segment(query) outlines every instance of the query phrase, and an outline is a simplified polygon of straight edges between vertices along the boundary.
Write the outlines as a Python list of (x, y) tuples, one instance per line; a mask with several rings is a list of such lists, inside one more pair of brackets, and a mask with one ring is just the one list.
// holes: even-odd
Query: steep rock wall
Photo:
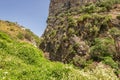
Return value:
[[(46, 29), (43, 35), (43, 41), (40, 46), (47, 55), (49, 55), (50, 60), (57, 61), (61, 61), (65, 63), (72, 63), (78, 66), (83, 66), (81, 65), (86, 61), (90, 60), (91, 57), (93, 60), (97, 61), (102, 60), (98, 58), (100, 57), (104, 57), (105, 55), (109, 55), (116, 56), (116, 54), (119, 59), (118, 52), (119, 54), (119, 50), (115, 50), (120, 48), (118, 46), (119, 41), (114, 41), (117, 40), (119, 37), (119, 30), (120, 20), (116, 18), (113, 20), (111, 16), (109, 15), (108, 15), (112, 9), (119, 9), (118, 7), (114, 7), (104, 6), (102, 5), (106, 2), (102, 2), (99, 0), (51, 0), (49, 12), (49, 16), (47, 22), (48, 24)], [(112, 34), (111, 31), (116, 29), (118, 32), (117, 38), (114, 32)], [(99, 48), (96, 46), (100, 45), (100, 47)], [(105, 49), (102, 49), (102, 47), (105, 47)], [(107, 54), (104, 52), (108, 51)], [(112, 4), (113, 5), (116, 3)], [(116, 19), (116, 22), (113, 21), (115, 21)], [(117, 42), (117, 47), (116, 45)]]

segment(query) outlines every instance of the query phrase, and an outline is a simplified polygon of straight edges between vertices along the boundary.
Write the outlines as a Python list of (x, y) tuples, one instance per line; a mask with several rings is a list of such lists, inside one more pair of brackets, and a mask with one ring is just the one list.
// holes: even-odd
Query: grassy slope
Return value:
[(24, 28), (24, 27), (19, 25), (19, 24), (12, 22), (0, 20), (0, 31), (4, 32), (8, 34), (13, 38), (17, 39), (18, 41), (32, 43), (30, 44), (35, 44), (36, 42), (36, 46), (39, 46), (40, 40), (38, 36), (37, 36), (28, 29)]
[(65, 65), (61, 63), (55, 62), (51, 62), (47, 60), (43, 57), (43, 55), (42, 51), (38, 49), (32, 45), (28, 43), (18, 41), (12, 37), (5, 33), (0, 31), (0, 80), (96, 80), (100, 79), (103, 80), (118, 80), (116, 76), (113, 72), (114, 70), (109, 67), (104, 65), (101, 63), (95, 65), (95, 64), (90, 66), (91, 68), (91, 70), (88, 69), (82, 70), (75, 69), (74, 67), (69, 65)]

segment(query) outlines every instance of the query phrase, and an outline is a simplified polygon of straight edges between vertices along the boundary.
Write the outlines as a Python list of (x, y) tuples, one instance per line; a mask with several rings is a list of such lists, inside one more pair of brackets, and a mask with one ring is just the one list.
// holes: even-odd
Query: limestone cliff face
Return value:
[[(120, 20), (117, 18), (115, 17), (119, 17), (119, 12), (120, 8), (119, 7), (119, 3), (117, 6), (116, 3), (114, 3), (109, 6), (107, 6), (103, 5), (105, 4), (105, 1), (95, 0), (51, 0), (49, 12), (49, 16), (47, 22), (48, 24), (46, 29), (43, 35), (43, 42), (41, 43), (40, 48), (42, 48), (44, 52), (49, 54), (50, 61), (51, 60), (57, 61), (61, 61), (65, 63), (70, 63), (70, 62), (78, 66), (81, 66), (82, 61), (86, 61), (90, 59), (91, 58), (93, 58), (93, 60), (102, 60), (97, 57), (97, 56), (101, 56), (110, 55), (114, 56), (118, 55), (119, 51), (119, 47), (120, 45), (119, 41), (115, 41), (119, 39)], [(105, 50), (102, 51), (102, 47), (105, 47)], [(113, 13), (111, 12), (116, 11), (116, 15)], [(105, 51), (108, 51), (107, 54), (105, 54)], [(96, 46), (100, 45), (100, 47), (99, 48)], [(108, 0), (106, 0), (106, 3), (108, 3)], [(110, 6), (113, 6), (114, 7), (110, 7)]]

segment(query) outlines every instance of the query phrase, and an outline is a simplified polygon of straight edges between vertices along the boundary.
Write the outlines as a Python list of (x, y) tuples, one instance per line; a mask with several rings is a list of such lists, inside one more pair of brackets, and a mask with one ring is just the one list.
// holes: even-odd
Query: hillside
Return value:
[(23, 42), (27, 42), (32, 44), (36, 46), (38, 46), (40, 43), (40, 38), (28, 29), (14, 22), (0, 20), (0, 31), (2, 32), (6, 32), (4, 33), (10, 34), (8, 35), (12, 37), (10, 38), (13, 38), (19, 41)]
[[(52, 62), (48, 60), (43, 57), (43, 52), (34, 46), (26, 42), (19, 40), (16, 39), (16, 36), (11, 36), (12, 34), (6, 32), (9, 32), (9, 30), (5, 30), (0, 29), (3, 31), (0, 31), (0, 80), (94, 80), (98, 79), (103, 80), (109, 79), (107, 80), (118, 80), (118, 79), (114, 72), (114, 71), (115, 70), (108, 66), (103, 64), (104, 63), (95, 63), (91, 64), (88, 68), (84, 69), (81, 69), (81, 70), (71, 65), (64, 64), (57, 62)], [(17, 29), (17, 27), (13, 28), (11, 29)], [(5, 22), (4, 25), (6, 25)], [(8, 27), (11, 28), (11, 26)], [(13, 33), (16, 34), (18, 33)]]
[(109, 66), (115, 70), (114, 72), (119, 78), (120, 76), (120, 0), (51, 0), (49, 12), (49, 16), (47, 22), (47, 27), (42, 37), (43, 37), (43, 41), (41, 42), (40, 47), (45, 53), (48, 59), (52, 61), (58, 61), (69, 64), (73, 64), (79, 68), (81, 69), (85, 69), (86, 68), (90, 65), (96, 63), (101, 63), (101, 62), (108, 66)]

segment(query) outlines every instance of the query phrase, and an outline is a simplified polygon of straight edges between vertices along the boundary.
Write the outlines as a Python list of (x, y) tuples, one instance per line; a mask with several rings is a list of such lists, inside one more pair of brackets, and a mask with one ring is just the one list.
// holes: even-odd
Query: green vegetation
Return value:
[(90, 4), (86, 6), (82, 6), (82, 12), (87, 13), (92, 13), (97, 11), (95, 10), (99, 10), (98, 9), (95, 4)]
[(68, 30), (68, 34), (71, 35), (75, 34), (75, 30), (73, 28), (69, 28)]
[(63, 64), (58, 62), (51, 62), (47, 60), (43, 57), (43, 54), (41, 50), (39, 50), (32, 45), (30, 44), (17, 41), (15, 40), (17, 39), (12, 39), (10, 36), (3, 32), (0, 32), (0, 80), (35, 80), (93, 80), (100, 79), (105, 80), (109, 78), (110, 79), (114, 80), (118, 80), (113, 71), (114, 71), (113, 69), (109, 67), (107, 68), (106, 69), (102, 63), (98, 63), (98, 64), (94, 70), (90, 71), (88, 67), (86, 72), (86, 70), (80, 70), (72, 66)]
[[(119, 11), (119, 6), (120, 0), (100, 0), (95, 3), (87, 3), (83, 6), (79, 6), (80, 4), (81, 3), (76, 4), (68, 9), (68, 11), (65, 7), (65, 5), (61, 7), (59, 6), (60, 11), (56, 9), (54, 13), (50, 13), (54, 15), (50, 15), (47, 22), (48, 22), (48, 27), (44, 35), (42, 45), (43, 50), (49, 52), (51, 60), (58, 60), (65, 63), (69, 63), (70, 66), (59, 63), (47, 61), (47, 63), (43, 60), (44, 65), (42, 69), (45, 73), (42, 75), (45, 75), (45, 78), (42, 77), (41, 79), (56, 80), (118, 80), (117, 76), (118, 77), (120, 77), (120, 56), (119, 51), (120, 53), (119, 46), (119, 41), (115, 41), (119, 39), (120, 34), (119, 25), (120, 16), (118, 15)], [(32, 59), (31, 58), (31, 56), (22, 55), (20, 56), (26, 57), (25, 60), (29, 60), (29, 57), (31, 60), (28, 63), (27, 61), (24, 63), (29, 64), (33, 62), (37, 64), (31, 64), (34, 65), (39, 64), (39, 62), (33, 60), (36, 58)], [(33, 51), (24, 49), (22, 50), (25, 50), (27, 54)], [(77, 66), (77, 68), (72, 66), (71, 65), (71, 64)], [(44, 71), (45, 69), (43, 68), (46, 68), (46, 72)], [(42, 72), (38, 72), (39, 75)], [(43, 61), (38, 60), (41, 62)], [(76, 69), (79, 68), (81, 69)]]
[(77, 25), (75, 19), (72, 17), (68, 17), (68, 23), (69, 27), (75, 27)]
[(96, 60), (100, 61), (103, 57), (108, 57), (106, 56), (113, 57), (114, 53), (115, 53), (114, 40), (109, 38), (96, 38), (94, 44), (95, 45), (91, 47), (91, 56), (94, 60), (98, 61)]
[(77, 20), (78, 23), (86, 20), (87, 19), (92, 19), (92, 16), (89, 14), (82, 14)]
[[(61, 23), (54, 24), (57, 26), (65, 26), (60, 29), (62, 34), (62, 29), (64, 33), (62, 40), (60, 38), (60, 40), (65, 42), (66, 46), (67, 44), (70, 45), (66, 47), (62, 47), (66, 49), (66, 51), (62, 53), (64, 57), (64, 55), (68, 55), (68, 59), (70, 55), (71, 60), (72, 59), (73, 59), (73, 62), (80, 62), (75, 64), (82, 64), (82, 62), (85, 68), (86, 66), (87, 60), (87, 58), (89, 59), (93, 60), (93, 62), (96, 61), (100, 62), (103, 61), (105, 65), (106, 63), (108, 66), (107, 61), (107, 59), (113, 60), (114, 62), (112, 63), (116, 62), (114, 59), (115, 54), (117, 54), (116, 51), (115, 46), (115, 42), (114, 38), (116, 35), (119, 36), (119, 32), (120, 32), (118, 28), (115, 28), (111, 22), (112, 20), (112, 15), (109, 15), (110, 10), (114, 10), (116, 5), (120, 3), (120, 1), (118, 0), (101, 0), (94, 3), (86, 3), (86, 4), (82, 6), (78, 6), (74, 7), (74, 6), (67, 10), (60, 13), (55, 16), (51, 16), (54, 17), (56, 17), (56, 20), (61, 21), (62, 21), (62, 25)], [(85, 53), (91, 57), (91, 58), (86, 57), (83, 59), (84, 57), (82, 56), (76, 58), (74, 57), (76, 55), (77, 55), (78, 56), (80, 51), (82, 51), (82, 50), (81, 50), (77, 52), (74, 47), (75, 42), (70, 39), (75, 38), (72, 36), (76, 36), (84, 41), (85, 41), (89, 44), (85, 44), (88, 45), (90, 48), (90, 53)], [(51, 34), (50, 36), (46, 36), (50, 38), (51, 42), (55, 39), (59, 37), (57, 34), (62, 35), (58, 33), (57, 32), (56, 34), (57, 30), (52, 30), (48, 32)], [(71, 58), (71, 54), (71, 53), (76, 54), (74, 55), (72, 55), (73, 57)], [(54, 44), (59, 46), (62, 44)], [(119, 19), (119, 15), (118, 14), (117, 19)], [(80, 3), (77, 3), (77, 5), (80, 5)], [(79, 49), (81, 45), (79, 45), (78, 47)], [(58, 49), (58, 47), (57, 50), (55, 50), (55, 53)], [(83, 52), (85, 52), (85, 50), (83, 50)], [(106, 58), (106, 57), (110, 57), (110, 58)], [(64, 7), (65, 6), (61, 7), (64, 8)], [(60, 19), (61, 17), (62, 19), (62, 20)], [(53, 53), (52, 51), (51, 54)], [(55, 55), (58, 56), (60, 55)], [(64, 23), (65, 21), (65, 25)], [(54, 49), (56, 48), (52, 48)], [(60, 54), (59, 52), (58, 54)], [(116, 64), (118, 64), (117, 62)], [(59, 29), (58, 30), (59, 32)], [(88, 61), (89, 63), (89, 60)]]
[(31, 43), (31, 44), (35, 43), (37, 47), (38, 45), (39, 47), (40, 42), (40, 38), (37, 36), (32, 32), (30, 30), (23, 27), (18, 24), (13, 22), (0, 20), (0, 31), (4, 32), (8, 34), (10, 34), (8, 35), (15, 39), (22, 42), (24, 41), (25, 42)]
[(105, 10), (109, 10), (108, 11), (113, 8), (111, 7), (115, 4), (120, 3), (120, 1), (118, 0), (105, 0), (103, 1), (102, 1), (96, 4), (100, 7), (103, 7), (107, 9)]
[(89, 3), (86, 5), (81, 7), (83, 8), (80, 10), (80, 13), (90, 13), (103, 12), (110, 11), (110, 9), (114, 8), (112, 6), (115, 4), (119, 4), (120, 2), (119, 0), (101, 0), (99, 3), (99, 1), (96, 3)]
[[(107, 15), (110, 11), (110, 10), (114, 9), (113, 5), (116, 4), (120, 3), (120, 0), (100, 0), (102, 1), (92, 4), (94, 3), (89, 3), (81, 7), (72, 7), (68, 10), (64, 9), (62, 9), (67, 11), (55, 11), (55, 16), (50, 15), (47, 22), (50, 23), (48, 27), (49, 27), (50, 31), (46, 30), (47, 31), (45, 36), (43, 40), (45, 47), (45, 49), (49, 49), (50, 48), (51, 49), (46, 51), (51, 51), (51, 55), (54, 51), (55, 52), (52, 57), (56, 57), (56, 56), (65, 62), (69, 62), (71, 64), (65, 64), (58, 62), (52, 62), (44, 58), (44, 53), (40, 50), (32, 45), (33, 44), (37, 46), (41, 45), (40, 44), (40, 38), (28, 29), (26, 29), (18, 24), (13, 22), (5, 21), (0, 20), (0, 80), (119, 80), (118, 78), (120, 74), (120, 56), (119, 51), (120, 50), (116, 51), (116, 46), (115, 39), (119, 37), (120, 35), (120, 31), (118, 27), (112, 24), (112, 16)], [(50, 22), (54, 22), (53, 23), (55, 27), (54, 28), (50, 28), (51, 24), (53, 26)], [(120, 15), (116, 15), (117, 20), (120, 20)], [(79, 5), (80, 3), (76, 4)]]
[(33, 42), (33, 40), (36, 44), (36, 46), (39, 46), (40, 44), (40, 38), (33, 33), (33, 32), (28, 29), (25, 29), (26, 33), (24, 35), (27, 40), (28, 38), (28, 40)]
[(13, 40), (11, 38), (7, 38), (10, 36), (5, 34), (6, 33), (0, 32), (0, 39), (2, 39), (8, 42), (11, 42)]
[(20, 31), (17, 36), (17, 38), (23, 40), (24, 38), (24, 36)]
[(57, 31), (56, 30), (52, 30), (51, 33), (48, 34), (52, 37), (54, 37), (55, 36)]

